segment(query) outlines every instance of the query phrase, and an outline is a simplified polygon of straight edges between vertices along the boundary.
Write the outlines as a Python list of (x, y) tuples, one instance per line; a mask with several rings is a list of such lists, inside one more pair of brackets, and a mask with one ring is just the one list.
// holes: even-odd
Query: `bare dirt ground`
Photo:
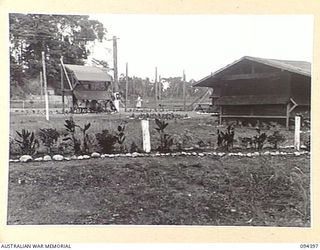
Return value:
[(191, 156), (186, 157), (114, 158), (95, 159), (65, 162), (54, 162), (10, 163), (9, 168), (8, 212), (7, 217), (8, 224), (93, 224), (104, 225), (108, 224), (163, 225), (193, 225), (266, 226), (310, 227), (310, 156), (297, 157), (273, 156), (262, 156), (251, 158), (224, 157), (220, 158), (212, 156), (201, 157)]

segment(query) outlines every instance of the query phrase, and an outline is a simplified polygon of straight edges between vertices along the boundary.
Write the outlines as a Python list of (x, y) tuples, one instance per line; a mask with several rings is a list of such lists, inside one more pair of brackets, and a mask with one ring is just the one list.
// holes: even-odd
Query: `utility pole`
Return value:
[(158, 106), (158, 90), (157, 75), (157, 67), (155, 67), (155, 110), (157, 110)]
[(186, 86), (186, 81), (185, 72), (183, 69), (183, 110), (186, 111), (186, 87), (185, 84)]
[[(64, 95), (65, 95), (64, 90), (64, 79), (63, 66), (64, 65), (60, 64), (61, 72), (61, 88), (62, 104), (62, 111), (63, 115), (65, 112), (65, 108)], [(63, 61), (63, 56), (61, 56), (61, 58), (60, 59), (62, 63)]]
[(118, 75), (118, 71), (117, 54), (117, 39), (119, 39), (115, 36), (113, 36), (113, 60), (114, 68), (113, 66), (114, 74), (114, 86), (113, 90), (114, 94), (114, 105), (117, 111), (119, 112), (119, 90)]
[(161, 101), (162, 87), (161, 79), (161, 75), (159, 75), (159, 100)]
[(45, 99), (45, 106), (46, 116), (46, 120), (50, 121), (49, 120), (49, 104), (47, 88), (47, 83), (46, 72), (45, 57), (45, 53), (46, 52), (42, 51), (42, 58), (43, 74), (44, 89)]
[(128, 63), (126, 63), (126, 82), (125, 97), (125, 112), (127, 112), (128, 98)]

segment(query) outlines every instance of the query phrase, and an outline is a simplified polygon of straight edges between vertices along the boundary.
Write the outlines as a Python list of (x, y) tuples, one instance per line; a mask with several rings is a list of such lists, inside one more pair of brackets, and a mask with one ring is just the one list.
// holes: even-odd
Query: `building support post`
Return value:
[(288, 102), (286, 108), (286, 128), (289, 129), (290, 114), (290, 102)]
[(222, 112), (223, 110), (221, 105), (220, 104), (219, 111), (219, 125), (223, 124), (222, 123)]

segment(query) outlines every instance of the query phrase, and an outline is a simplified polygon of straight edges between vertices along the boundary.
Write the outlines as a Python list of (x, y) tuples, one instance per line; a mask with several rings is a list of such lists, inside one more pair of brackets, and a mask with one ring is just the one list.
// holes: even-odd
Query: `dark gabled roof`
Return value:
[(290, 72), (299, 74), (312, 77), (311, 76), (311, 64), (310, 62), (302, 61), (280, 60), (276, 59), (269, 59), (253, 57), (245, 56), (244, 59), (246, 59), (277, 68), (285, 70)]
[(286, 104), (289, 100), (289, 98), (284, 96), (273, 96), (253, 95), (246, 95), (244, 96), (223, 96), (219, 98), (215, 101), (215, 105), (255, 105), (264, 104), (262, 105), (269, 104)]
[(220, 73), (238, 63), (244, 60), (247, 60), (259, 63), (270, 66), (276, 68), (288, 71), (294, 73), (306, 76), (311, 77), (311, 62), (301, 61), (280, 60), (276, 59), (270, 59), (254, 57), (245, 56), (237, 60), (230, 64), (222, 68), (208, 76), (198, 81), (194, 86), (195, 87), (210, 87), (213, 79)]
[(112, 77), (105, 70), (101, 68), (89, 66), (85, 66), (68, 64), (64, 64), (65, 67), (69, 70), (73, 72), (78, 81), (100, 82), (110, 82), (112, 81)]

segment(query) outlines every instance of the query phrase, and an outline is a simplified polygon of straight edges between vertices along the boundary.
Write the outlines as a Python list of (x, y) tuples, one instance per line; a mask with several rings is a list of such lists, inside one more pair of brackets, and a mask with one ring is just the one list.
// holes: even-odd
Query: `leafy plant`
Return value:
[(64, 125), (67, 131), (67, 133), (72, 137), (66, 137), (62, 140), (65, 141), (72, 141), (73, 145), (74, 153), (77, 154), (81, 153), (81, 144), (80, 140), (75, 137), (76, 127), (75, 121), (74, 123), (72, 116), (70, 119), (66, 120)]
[(266, 133), (261, 133), (261, 129), (259, 128), (257, 128), (256, 131), (257, 131), (257, 135), (253, 136), (253, 140), (252, 141), (254, 145), (255, 149), (260, 150), (263, 148), (265, 141), (266, 143), (267, 137)]
[(141, 151), (139, 149), (139, 148), (135, 142), (132, 142), (130, 146), (130, 153), (137, 152)]
[(221, 132), (218, 128), (217, 133), (218, 137), (217, 140), (217, 144), (219, 148), (224, 149), (228, 151), (229, 149), (233, 147), (234, 137), (235, 133), (234, 131), (234, 127), (231, 125), (229, 125), (224, 133), (222, 130)]
[(59, 137), (60, 136), (58, 131), (56, 129), (48, 128), (43, 128), (45, 129), (40, 129), (39, 135), (40, 139), (44, 145), (47, 149), (48, 154), (50, 154), (52, 150), (54, 143), (56, 143)]
[(304, 145), (306, 146), (306, 150), (309, 151), (310, 151), (311, 143), (310, 137), (311, 138), (309, 134), (306, 139), (304, 141)]
[(125, 129), (125, 125), (123, 124), (124, 125), (119, 125), (117, 129), (117, 141), (120, 146), (120, 152), (124, 152), (125, 150), (124, 142), (126, 138), (124, 133)]
[(253, 139), (249, 137), (239, 137), (240, 143), (241, 141), (241, 146), (246, 149), (247, 148), (249, 147), (247, 146), (252, 147), (253, 143)]
[(155, 128), (159, 134), (160, 136), (160, 144), (158, 148), (159, 151), (162, 152), (167, 152), (171, 151), (170, 147), (171, 148), (173, 144), (173, 139), (170, 135), (165, 132), (165, 129), (168, 125), (169, 124), (164, 121), (166, 120), (160, 120), (156, 118), (155, 120), (157, 127)]
[(82, 133), (83, 137), (83, 141), (82, 150), (81, 148), (82, 153), (87, 153), (89, 149), (89, 144), (88, 146), (89, 138), (89, 137), (87, 133), (86, 133), (89, 128), (90, 128), (91, 125), (92, 124), (88, 123), (83, 126), (85, 127), (81, 127), (80, 125), (75, 124), (75, 126), (79, 128)]
[(95, 134), (98, 144), (101, 149), (102, 153), (110, 153), (114, 152), (115, 148), (115, 145), (118, 141), (118, 136), (115, 135), (109, 132), (111, 131), (108, 130), (103, 130), (102, 133), (99, 133)]
[(279, 144), (285, 141), (285, 136), (278, 131), (274, 131), (271, 135), (268, 136), (267, 141), (271, 144), (273, 145), (274, 149), (277, 149)]
[(23, 128), (21, 132), (16, 131), (19, 137), (19, 139), (15, 139), (19, 146), (22, 154), (34, 155), (36, 153), (36, 149), (39, 147), (39, 143), (37, 139), (35, 137), (33, 132), (30, 133), (28, 130), (24, 129)]

